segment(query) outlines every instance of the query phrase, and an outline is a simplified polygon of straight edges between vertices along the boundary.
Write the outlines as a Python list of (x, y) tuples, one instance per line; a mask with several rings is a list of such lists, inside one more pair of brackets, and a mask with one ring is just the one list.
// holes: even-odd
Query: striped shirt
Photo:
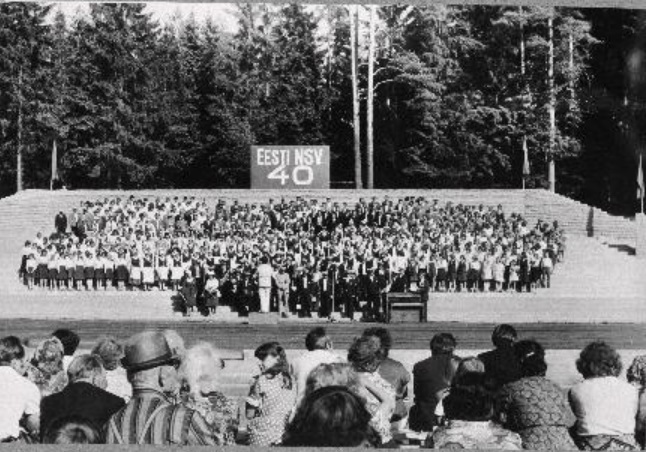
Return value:
[(113, 415), (106, 426), (106, 444), (118, 444), (177, 445), (218, 445), (218, 441), (211, 431), (203, 417), (197, 412), (182, 405), (174, 405), (160, 392), (150, 389), (138, 389), (126, 406)]

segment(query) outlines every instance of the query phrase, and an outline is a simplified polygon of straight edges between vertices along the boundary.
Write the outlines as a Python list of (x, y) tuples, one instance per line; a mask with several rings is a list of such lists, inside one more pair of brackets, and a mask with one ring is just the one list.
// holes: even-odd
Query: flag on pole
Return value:
[(528, 154), (527, 142), (526, 137), (523, 137), (523, 152), (524, 156), (523, 167), (523, 176), (525, 177), (530, 175), (530, 167), (529, 163)]
[(51, 171), (50, 190), (53, 190), (54, 186), (54, 182), (57, 178), (58, 180), (57, 165), (57, 151), (56, 140), (54, 140), (53, 143), (52, 152), (51, 167)]
[(637, 176), (637, 183), (638, 187), (637, 192), (637, 198), (641, 200), (642, 199), (644, 198), (644, 179), (642, 165), (642, 156), (640, 152), (639, 163), (639, 164)]

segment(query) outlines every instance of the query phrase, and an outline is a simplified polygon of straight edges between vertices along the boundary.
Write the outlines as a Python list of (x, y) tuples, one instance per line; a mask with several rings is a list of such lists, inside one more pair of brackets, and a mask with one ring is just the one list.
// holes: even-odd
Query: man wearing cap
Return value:
[(177, 369), (180, 362), (178, 356), (173, 353), (162, 333), (147, 331), (131, 337), (126, 343), (122, 365), (126, 370), (133, 389), (133, 396), (126, 406), (112, 416), (106, 427), (106, 444), (184, 445), (217, 445), (218, 441), (201, 415), (197, 412), (182, 405), (174, 405), (166, 394), (178, 393), (179, 387), (179, 379)]

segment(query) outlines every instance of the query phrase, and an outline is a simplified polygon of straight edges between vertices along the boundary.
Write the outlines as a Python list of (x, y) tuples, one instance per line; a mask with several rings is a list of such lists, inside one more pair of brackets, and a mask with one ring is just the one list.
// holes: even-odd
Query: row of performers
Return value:
[[(88, 257), (84, 259), (49, 258), (45, 255), (37, 259), (30, 256), (25, 258), (20, 269), (20, 276), (30, 289), (36, 285), (53, 289), (109, 289), (113, 287), (122, 290), (127, 288), (149, 290), (156, 285), (162, 290), (169, 288), (177, 290), (188, 269), (195, 276), (205, 275), (209, 270), (220, 278), (232, 270), (257, 267), (256, 260), (241, 262), (231, 259), (225, 260), (192, 258), (176, 255), (169, 259), (156, 259), (151, 255), (129, 257), (122, 255), (113, 260), (104, 254), (97, 258)], [(475, 255), (471, 260), (463, 256), (449, 259), (439, 258), (420, 265), (419, 261), (405, 258), (382, 261), (375, 259), (362, 260), (351, 257), (338, 261), (316, 260), (304, 266), (311, 275), (333, 269), (341, 274), (352, 274), (367, 276), (371, 270), (381, 269), (390, 275), (405, 275), (408, 281), (417, 285), (423, 276), (427, 288), (432, 291), (455, 290), (512, 290), (529, 291), (539, 285), (548, 285), (555, 261), (548, 251), (532, 253), (519, 259), (512, 258), (506, 259), (487, 256), (482, 262)], [(294, 273), (294, 269), (303, 266), (295, 260), (286, 262), (290, 275)]]

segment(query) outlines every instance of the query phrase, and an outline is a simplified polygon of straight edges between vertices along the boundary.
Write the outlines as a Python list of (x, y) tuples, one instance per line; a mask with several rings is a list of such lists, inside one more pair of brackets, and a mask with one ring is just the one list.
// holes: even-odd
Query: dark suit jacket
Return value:
[(413, 375), (415, 403), (410, 412), (410, 425), (412, 429), (419, 431), (430, 431), (436, 421), (434, 415), (437, 405), (441, 399), (440, 392), (445, 389), (449, 388), (454, 377), (460, 362), (460, 358), (454, 355), (444, 354), (432, 356), (415, 364), (413, 368)]
[(52, 422), (61, 417), (78, 416), (88, 419), (100, 429), (106, 424), (110, 417), (125, 405), (125, 401), (121, 398), (89, 383), (77, 382), (69, 385), (60, 392), (47, 396), (41, 400), (41, 438)]

